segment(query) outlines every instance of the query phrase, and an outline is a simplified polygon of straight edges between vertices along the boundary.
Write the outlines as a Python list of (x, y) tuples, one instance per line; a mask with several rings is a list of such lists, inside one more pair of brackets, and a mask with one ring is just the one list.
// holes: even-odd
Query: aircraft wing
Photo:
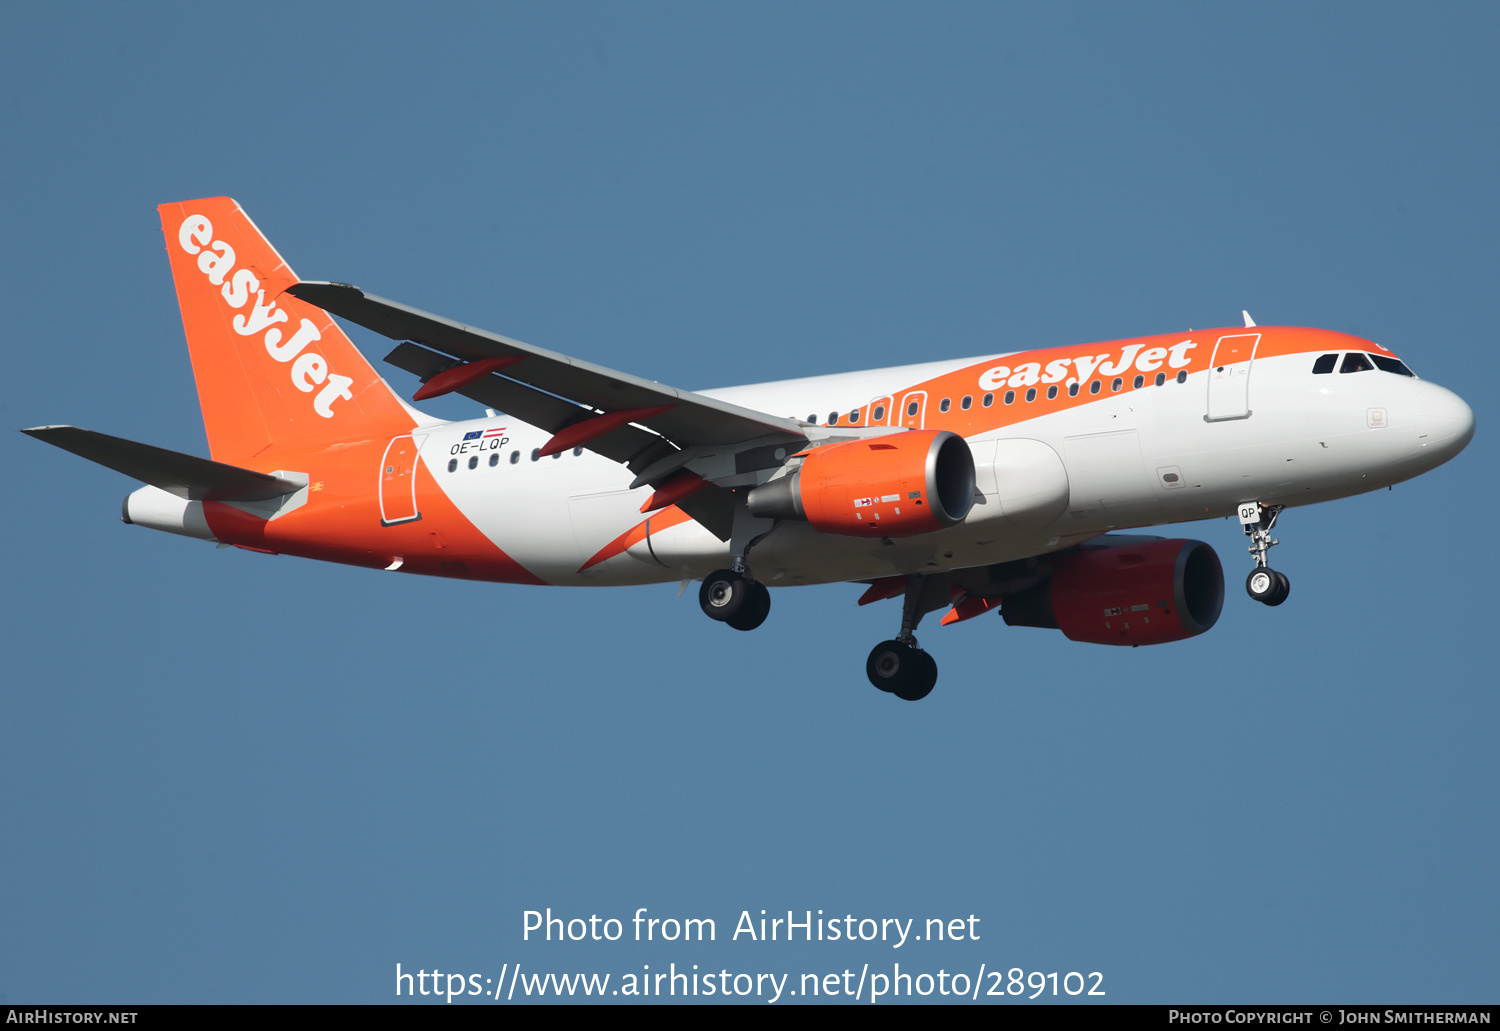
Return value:
[[(592, 408), (592, 413), (671, 406), (666, 411), (637, 420), (681, 447), (731, 445), (768, 436), (795, 438), (804, 436), (802, 425), (795, 419), (774, 416), (620, 372), (459, 323), (367, 293), (346, 284), (300, 281), (287, 291), (338, 316), (393, 339), (410, 341), (465, 362), (494, 358), (515, 357), (525, 358), (499, 374), (536, 391)], [(527, 418), (513, 402), (503, 409), (522, 418)], [(543, 421), (542, 429), (554, 429)]]
[[(497, 360), (504, 367), (475, 378), (463, 378), (454, 391), (554, 434), (612, 413), (631, 413), (633, 417), (603, 433), (589, 434), (578, 444), (624, 465), (637, 475), (635, 482), (660, 487), (678, 472), (689, 453), (720, 450), (734, 453), (736, 474), (759, 467), (777, 444), (800, 444), (806, 441), (806, 429), (795, 419), (774, 416), (596, 365), (444, 318), (370, 294), (348, 284), (301, 281), (287, 291), (327, 312), (401, 342), (385, 359), (426, 381), (470, 363)], [(711, 482), (676, 504), (717, 536), (727, 541), (731, 532), (733, 503), (727, 487)]]

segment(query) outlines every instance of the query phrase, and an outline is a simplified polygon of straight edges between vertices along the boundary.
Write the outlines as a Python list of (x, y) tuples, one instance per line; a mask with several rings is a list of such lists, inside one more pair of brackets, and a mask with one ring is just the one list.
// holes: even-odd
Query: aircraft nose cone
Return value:
[(1456, 393), (1432, 384), (1424, 384), (1427, 388), (1419, 409), (1418, 419), (1422, 435), (1418, 442), (1419, 449), (1428, 453), (1434, 465), (1449, 460), (1465, 448), (1475, 433), (1475, 420), (1471, 408)]

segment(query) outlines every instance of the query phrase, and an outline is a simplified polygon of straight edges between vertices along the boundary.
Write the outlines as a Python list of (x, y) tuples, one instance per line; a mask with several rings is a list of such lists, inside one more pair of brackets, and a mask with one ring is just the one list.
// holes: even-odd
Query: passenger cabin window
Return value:
[(1056, 399), (1058, 392), (1058, 388), (1056, 385), (1048, 386), (1047, 395), (1048, 400)]
[(1333, 372), (1339, 356), (1339, 354), (1323, 354), (1316, 360), (1312, 370), (1313, 374), (1329, 374)]
[(913, 417), (917, 415), (919, 408), (919, 404), (917, 401), (913, 401), (908, 404), (906, 411), (909, 417)]
[(946, 413), (951, 408), (951, 399), (946, 397), (940, 401), (939, 408), (940, 412)]
[(1013, 403), (1015, 398), (1015, 392), (1012, 390), (1008, 390), (1005, 394), (1003, 399), (1005, 404), (1009, 405)]
[(877, 405), (873, 411), (872, 418), (877, 422), (884, 419), (885, 415), (885, 407), (882, 405)]
[(973, 399), (971, 395), (965, 395), (961, 400), (960, 405), (961, 409), (966, 410), (971, 408)]
[(1413, 373), (1404, 363), (1397, 359), (1384, 357), (1376, 354), (1370, 354), (1369, 356), (1379, 370), (1382, 371), (1415, 378)]
[(1069, 384), (1068, 389), (1068, 395), (1071, 397), (1075, 397), (1079, 394), (1080, 384), (1076, 381)]
[(992, 406), (994, 399), (994, 393), (986, 393), (982, 399), (982, 404), (985, 408)]
[(1351, 352), (1344, 355), (1340, 370), (1340, 374), (1352, 373), (1364, 371), (1373, 371), (1373, 365), (1365, 354), (1357, 352)]

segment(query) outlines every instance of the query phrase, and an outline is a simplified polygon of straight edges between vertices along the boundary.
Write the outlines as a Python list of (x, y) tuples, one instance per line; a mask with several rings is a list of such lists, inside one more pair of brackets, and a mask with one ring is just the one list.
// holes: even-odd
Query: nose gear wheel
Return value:
[(1283, 573), (1266, 567), (1253, 570), (1247, 578), (1246, 589), (1251, 598), (1273, 607), (1282, 604), (1289, 595), (1290, 587), (1289, 580)]

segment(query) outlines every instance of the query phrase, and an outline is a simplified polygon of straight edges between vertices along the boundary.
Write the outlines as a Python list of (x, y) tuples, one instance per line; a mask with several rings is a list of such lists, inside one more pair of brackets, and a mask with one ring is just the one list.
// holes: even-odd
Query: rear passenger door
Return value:
[(383, 455), (378, 490), (382, 526), (391, 526), (421, 519), (416, 500), (416, 486), (417, 456), (421, 440), (410, 435), (402, 435), (394, 438), (389, 442)]

